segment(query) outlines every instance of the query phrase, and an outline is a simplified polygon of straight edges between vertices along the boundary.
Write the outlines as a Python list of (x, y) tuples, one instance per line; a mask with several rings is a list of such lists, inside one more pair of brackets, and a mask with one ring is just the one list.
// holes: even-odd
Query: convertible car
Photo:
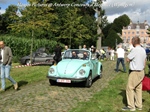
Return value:
[(65, 51), (61, 61), (56, 65), (51, 66), (49, 69), (47, 77), (48, 78), (51, 85), (54, 85), (58, 83), (68, 83), (83, 82), (83, 83), (85, 87), (91, 87), (93, 79), (97, 77), (101, 78), (102, 76), (102, 64), (97, 58), (93, 57), (92, 53), (88, 50), (75, 49), (72, 49)]
[(34, 52), (33, 52), (32, 56), (28, 55), (29, 56), (25, 56), (20, 59), (20, 63), (24, 65), (27, 65), (31, 63), (30, 60), (31, 57), (32, 59), (32, 64), (36, 64), (41, 65), (39, 64), (44, 65), (50, 65), (54, 64), (54, 60), (53, 59), (54, 55), (50, 54), (47, 48), (43, 47), (38, 49)]

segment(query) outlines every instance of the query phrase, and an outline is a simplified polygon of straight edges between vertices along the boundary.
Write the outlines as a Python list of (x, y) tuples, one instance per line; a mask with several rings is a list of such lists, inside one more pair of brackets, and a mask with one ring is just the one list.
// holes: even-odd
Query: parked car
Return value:
[[(102, 76), (102, 64), (96, 57), (96, 59), (92, 57), (92, 53), (88, 50), (75, 49), (71, 49), (66, 51), (65, 52), (63, 56), (61, 61), (56, 65), (51, 66), (49, 69), (47, 77), (49, 79), (49, 83), (52, 85), (54, 85), (58, 83), (70, 83), (79, 82), (83, 82), (83, 83), (86, 87), (90, 87), (92, 84), (93, 79), (97, 77), (101, 78)], [(86, 53), (86, 57), (85, 55)]]
[(38, 49), (34, 52), (33, 52), (32, 56), (28, 55), (29, 56), (25, 56), (20, 59), (20, 63), (24, 65), (26, 65), (31, 64), (30, 59), (31, 57), (32, 59), (32, 64), (40, 64), (44, 65), (42, 64), (53, 65), (54, 63), (54, 58), (53, 60), (54, 54), (53, 55), (49, 53), (49, 50), (47, 48), (43, 47)]

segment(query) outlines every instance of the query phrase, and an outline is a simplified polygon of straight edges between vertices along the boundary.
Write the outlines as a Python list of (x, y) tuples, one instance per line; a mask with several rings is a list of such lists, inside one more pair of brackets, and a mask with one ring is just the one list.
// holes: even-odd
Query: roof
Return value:
[(139, 29), (147, 29), (144, 27), (148, 26), (148, 29), (150, 27), (146, 21), (143, 23), (138, 23), (140, 22), (135, 23), (129, 22), (131, 23), (127, 26), (122, 28), (124, 29), (128, 29), (129, 25), (130, 27), (130, 29), (136, 29), (136, 27), (139, 27)]

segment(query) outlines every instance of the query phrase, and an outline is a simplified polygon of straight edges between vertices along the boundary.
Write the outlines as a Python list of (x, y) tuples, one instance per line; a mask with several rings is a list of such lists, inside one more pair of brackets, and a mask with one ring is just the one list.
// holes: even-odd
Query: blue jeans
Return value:
[(10, 76), (10, 72), (11, 66), (9, 65), (5, 65), (1, 64), (1, 89), (5, 90), (5, 78), (6, 78), (12, 82), (12, 84), (16, 84), (16, 81)]
[(124, 72), (126, 72), (126, 66), (125, 68), (124, 58), (117, 58), (116, 71), (117, 72), (118, 72), (118, 68), (120, 63), (121, 62)]

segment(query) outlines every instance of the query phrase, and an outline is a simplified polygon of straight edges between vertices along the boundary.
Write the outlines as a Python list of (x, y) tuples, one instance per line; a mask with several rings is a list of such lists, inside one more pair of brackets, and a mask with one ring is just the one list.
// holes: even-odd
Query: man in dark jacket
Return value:
[(0, 68), (1, 66), (1, 87), (0, 91), (5, 91), (5, 78), (6, 78), (11, 81), (14, 86), (14, 89), (17, 90), (18, 89), (18, 85), (16, 81), (10, 76), (10, 71), (12, 60), (12, 52), (10, 48), (11, 47), (5, 46), (5, 45), (3, 41), (0, 41), (0, 49), (1, 47), (0, 53), (1, 57), (0, 62), (1, 60)]
[(54, 51), (55, 53), (54, 59), (56, 64), (61, 60), (61, 50), (62, 50), (59, 44), (58, 43)]

